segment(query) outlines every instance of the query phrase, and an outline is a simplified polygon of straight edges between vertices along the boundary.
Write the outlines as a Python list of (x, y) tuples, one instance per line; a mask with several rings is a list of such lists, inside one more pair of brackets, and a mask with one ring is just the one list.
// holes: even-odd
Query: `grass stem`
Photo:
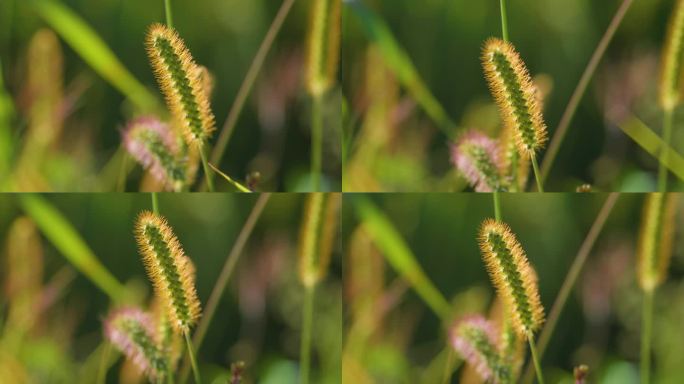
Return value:
[(509, 41), (508, 30), (507, 12), (506, 7), (506, 0), (500, 0), (501, 25), (502, 29), (502, 37), (504, 41)]
[(151, 195), (152, 204), (153, 212), (156, 215), (160, 214), (159, 213), (158, 200), (157, 192), (152, 192)]
[(315, 294), (315, 285), (313, 285), (305, 288), (304, 302), (302, 316), (302, 335), (300, 347), (300, 384), (309, 384), (310, 380), (311, 354), (311, 344), (313, 321), (314, 302)]
[(652, 327), (653, 307), (654, 291), (645, 291), (643, 296), (642, 309), (641, 343), (640, 362), (640, 366), (641, 384), (650, 384), (651, 349)]
[(213, 174), (209, 171), (210, 169), (208, 165), (206, 153), (206, 145), (202, 144), (200, 148), (200, 154), (207, 187), (208, 192), (213, 192), (214, 190), (213, 178)]
[(166, 23), (169, 28), (174, 28), (173, 22), (173, 18), (171, 6), (171, 0), (164, 0), (165, 11)]
[(495, 191), (492, 193), (494, 206), (495, 216), (496, 221), (499, 222), (501, 221), (500, 197), (498, 191)]
[(537, 380), (539, 384), (544, 384), (544, 381), (541, 369), (540, 363), (535, 345), (534, 344), (532, 336), (528, 336), (528, 343), (530, 348), (532, 360), (534, 365), (537, 377)]
[(201, 384), (200, 374), (198, 368), (195, 354), (192, 342), (190, 339), (189, 332), (184, 330), (184, 336), (192, 368), (195, 382), (197, 384)]
[(535, 154), (531, 155), (531, 160), (535, 177), (537, 187), (537, 191), (542, 193), (544, 192), (543, 185), (542, 181), (540, 177), (540, 173), (538, 163)]
[(599, 64), (624, 17), (634, 0), (624, 0), (619, 7), (591, 57), (572, 95), (549, 144), (548, 149), (542, 162), (542, 171), (541, 175), (542, 181), (546, 181), (547, 177), (557, 155), (560, 147), (565, 137), (571, 121), (586, 90)]
[(322, 156), (323, 146), (323, 115), (322, 111), (323, 105), (323, 96), (318, 95), (313, 96), (311, 122), (311, 137), (312, 141), (311, 166), (312, 191), (320, 191), (321, 189)]
[(664, 144), (660, 152), (658, 170), (658, 192), (667, 192), (668, 172), (666, 165), (668, 161), (667, 157), (668, 153), (667, 149), (670, 145), (673, 122), (673, 109), (667, 109), (664, 111), (663, 132), (663, 140)]

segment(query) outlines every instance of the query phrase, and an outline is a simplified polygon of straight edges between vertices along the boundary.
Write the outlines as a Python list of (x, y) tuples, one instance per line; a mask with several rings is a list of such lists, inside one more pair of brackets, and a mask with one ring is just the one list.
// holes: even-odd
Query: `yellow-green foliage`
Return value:
[(306, 83), (309, 93), (313, 95), (320, 95), (326, 92), (335, 82), (339, 58), (340, 42), (341, 0), (313, 0), (308, 41), (307, 64), (307, 79)]
[(667, 110), (671, 110), (679, 103), (681, 99), (682, 77), (684, 74), (682, 70), (684, 57), (684, 0), (677, 0), (676, 4), (671, 14), (665, 45), (662, 51), (659, 94), (659, 101), (663, 109)]
[(637, 250), (638, 256), (638, 266), (637, 270), (639, 286), (646, 291), (653, 291), (665, 278), (672, 254), (673, 238), (677, 200), (677, 194), (651, 193), (646, 198), (643, 209)]
[(335, 231), (337, 227), (339, 218), (338, 213), (341, 201), (341, 193), (310, 193), (307, 199), (300, 234), (300, 240), (298, 253), (299, 267), (299, 277), (302, 284), (308, 287), (313, 286), (324, 277), (327, 271), (335, 238)]

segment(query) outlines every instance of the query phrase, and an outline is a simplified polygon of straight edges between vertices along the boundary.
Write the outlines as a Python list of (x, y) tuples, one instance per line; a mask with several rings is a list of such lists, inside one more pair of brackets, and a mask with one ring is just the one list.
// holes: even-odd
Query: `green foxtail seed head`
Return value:
[(338, 213), (342, 196), (338, 193), (310, 193), (305, 204), (304, 216), (300, 232), (298, 256), (299, 270), (299, 277), (302, 284), (307, 287), (314, 286), (324, 277), (327, 271), (335, 238), (335, 233), (338, 222)]
[(683, 68), (684, 52), (684, 0), (677, 0), (671, 15), (665, 45), (662, 51), (659, 91), (659, 101), (662, 108), (666, 110), (671, 110), (680, 102), (681, 98), (682, 78), (684, 75)]
[(637, 247), (638, 259), (638, 265), (637, 272), (639, 285), (645, 291), (653, 291), (665, 278), (672, 253), (677, 195), (673, 193), (650, 193), (647, 197), (643, 208), (641, 225)]
[(313, 0), (308, 41), (306, 86), (311, 95), (320, 95), (324, 93), (334, 84), (339, 60), (341, 11), (341, 0)]
[(174, 117), (180, 125), (187, 142), (200, 145), (207, 140), (215, 129), (215, 120), (210, 108), (208, 93), (204, 88), (204, 82), (201, 70), (194, 61), (190, 53), (176, 31), (161, 24), (153, 24), (149, 29), (146, 41), (146, 48), (156, 77), (165, 96), (167, 104)]
[(176, 332), (166, 310), (164, 303), (159, 298), (155, 297), (152, 302), (150, 312), (155, 322), (157, 339), (159, 347), (166, 359), (168, 365), (174, 372), (183, 349), (183, 340), (181, 335)]
[(153, 381), (158, 380), (163, 381), (167, 369), (165, 356), (158, 345), (152, 320), (148, 314), (137, 308), (132, 307), (119, 309), (111, 313), (105, 320), (104, 328), (107, 339)]
[(491, 323), (479, 315), (464, 317), (454, 325), (450, 331), (450, 339), (452, 347), (456, 350), (465, 361), (472, 366), (484, 381), (490, 383), (510, 383), (510, 368), (504, 364), (499, 354), (498, 342), (495, 330)]
[(501, 163), (498, 148), (496, 141), (477, 131), (471, 130), (460, 136), (456, 143), (452, 148), (452, 161), (457, 168), (466, 178), (471, 186), (478, 192), (487, 192), (498, 191), (502, 189), (501, 170)]
[(489, 316), (490, 321), (494, 324), (499, 335), (499, 353), (503, 363), (510, 368), (511, 376), (511, 380), (515, 383), (525, 358), (525, 349), (526, 341), (517, 332), (509, 315), (511, 311), (506, 308), (501, 298), (497, 297), (491, 308)]
[(529, 176), (530, 166), (530, 158), (527, 156), (521, 156), (517, 147), (514, 130), (509, 127), (504, 127), (499, 140), (499, 150), (502, 166), (503, 182), (509, 192), (517, 192), (524, 191)]
[(135, 233), (138, 245), (148, 276), (153, 283), (156, 295), (163, 302), (170, 320), (176, 330), (184, 332), (194, 325), (200, 314), (200, 305), (195, 288), (194, 268), (189, 258), (185, 255), (180, 243), (164, 218), (149, 211), (144, 211), (139, 216), (136, 222)]
[(509, 227), (505, 224), (488, 218), (482, 224), (479, 235), (480, 248), (487, 270), (499, 296), (507, 309), (518, 334), (529, 337), (540, 327), (544, 319), (544, 314), (538, 291), (536, 274), (529, 264), (523, 249)]
[(130, 155), (134, 158), (158, 180), (167, 190), (180, 191), (188, 183), (187, 167), (181, 156), (178, 142), (172, 129), (166, 124), (153, 117), (139, 117), (129, 123), (123, 133), (123, 143)]
[(515, 134), (516, 144), (521, 155), (532, 156), (543, 147), (547, 139), (547, 130), (542, 115), (536, 88), (532, 82), (527, 68), (512, 44), (496, 38), (490, 38), (485, 43), (482, 54), (482, 61), (486, 79), (500, 111), (505, 126), (511, 128)]

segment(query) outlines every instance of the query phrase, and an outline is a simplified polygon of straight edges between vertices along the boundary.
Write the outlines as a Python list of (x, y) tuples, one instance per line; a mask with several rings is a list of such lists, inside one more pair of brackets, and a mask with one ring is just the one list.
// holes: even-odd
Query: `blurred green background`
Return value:
[[(49, 383), (95, 382), (95, 374), (100, 363), (99, 352), (103, 338), (102, 321), (113, 305), (109, 298), (71, 265), (42, 235), (27, 246), (43, 248), (38, 258), (7, 258), (21, 250), (10, 248), (9, 229), (14, 220), (23, 215), (18, 195), (1, 195), (0, 200), (1, 277), (4, 289), (0, 295), (0, 373), (27, 372), (32, 382)], [(298, 379), (299, 344), (303, 291), (296, 274), (296, 251), (301, 213), (305, 195), (279, 194), (271, 196), (243, 252), (198, 354), (198, 360), (206, 383), (225, 376), (231, 363), (241, 360), (246, 362), (245, 383), (296, 383)], [(134, 220), (140, 211), (151, 208), (150, 194), (65, 194), (44, 196), (74, 227), (108, 270), (131, 290), (140, 302), (147, 302), (152, 293), (133, 235)], [(229, 252), (256, 199), (252, 196), (233, 194), (160, 194), (159, 200), (160, 213), (167, 218), (187, 254), (196, 266), (198, 295), (204, 307)], [(331, 269), (316, 294), (312, 379), (318, 383), (340, 383), (341, 310), (341, 271), (339, 247), (335, 247)], [(22, 276), (23, 270), (27, 281), (37, 277), (41, 301), (52, 303), (35, 312), (36, 322), (17, 343), (18, 331), (7, 316), (20, 300), (18, 294), (8, 289), (8, 278)], [(121, 358), (109, 371), (108, 382), (130, 382), (130, 368), (123, 367)]]
[[(388, 262), (382, 251), (364, 244), (357, 234), (366, 231), (354, 206), (367, 197), (384, 213), (405, 241), (427, 276), (450, 304), (457, 317), (470, 313), (487, 313), (494, 297), (494, 290), (485, 269), (476, 238), (481, 221), (494, 216), (491, 196), (476, 194), (381, 194), (377, 195), (346, 195), (344, 202), (343, 228), (345, 295), (345, 336), (344, 361), (357, 382), (429, 383), (441, 382), (444, 373), (446, 340), (445, 325)], [(638, 383), (639, 349), (642, 295), (635, 280), (635, 247), (644, 195), (622, 194), (603, 229), (566, 304), (542, 362), (547, 381), (572, 383), (572, 367), (586, 363), (591, 370), (590, 383)], [(517, 236), (539, 278), (541, 300), (547, 316), (571, 264), (607, 196), (603, 194), (547, 194), (501, 195), (502, 218)], [(681, 367), (684, 363), (681, 325), (684, 320), (684, 242), (681, 235), (683, 220), (681, 205), (676, 220), (674, 253), (667, 280), (657, 292), (655, 309), (653, 383), (680, 383), (684, 378)], [(467, 383), (462, 368), (453, 375), (453, 382)], [(363, 322), (366, 315), (374, 319), (374, 323)], [(356, 344), (351, 346), (351, 328)], [(364, 307), (364, 299), (373, 303)], [(375, 381), (363, 381), (370, 376)]]
[[(271, 49), (238, 122), (219, 168), (238, 180), (244, 180), (251, 172), (261, 172), (259, 190), (306, 190), (310, 159), (309, 114), (310, 102), (302, 87), (303, 65), (310, 4), (306, 1), (295, 3)], [(93, 70), (73, 49), (60, 39), (64, 57), (63, 76), (66, 115), (58, 155), (44, 172), (52, 191), (114, 190), (93, 180), (107, 163), (121, 142), (120, 131), (134, 113), (133, 106), (125, 97)], [(206, 0), (199, 2), (174, 0), (172, 4), (175, 25), (198, 64), (205, 65), (216, 80), (211, 102), (218, 128), (222, 127), (241, 83), (280, 5), (281, 1), (263, 0), (240, 1)], [(133, 76), (161, 101), (162, 97), (152, 73), (144, 47), (145, 31), (151, 23), (164, 21), (163, 1), (138, 1), (98, 0), (96, 4), (85, 0), (58, 0), (94, 29)], [(22, 146), (27, 128), (27, 115), (33, 101), (26, 84), (27, 73), (34, 65), (56, 66), (56, 62), (34, 63), (27, 58), (28, 45), (35, 32), (46, 25), (33, 6), (44, 1), (4, 0), (0, 3), (0, 59), (4, 84), (14, 108), (10, 119), (11, 135), (15, 152)], [(326, 188), (339, 191), (340, 166), (338, 136), (332, 123), (326, 132), (323, 160)], [(137, 166), (129, 178), (127, 190), (138, 190), (142, 171)], [(328, 112), (332, 121), (339, 121), (338, 95), (335, 91)], [(233, 190), (220, 180), (218, 186), (225, 190)], [(23, 189), (42, 191), (46, 189), (35, 187)], [(0, 102), (3, 97), (0, 81)]]
[[(604, 191), (651, 191), (655, 189), (656, 161), (618, 128), (615, 122), (621, 121), (630, 110), (658, 134), (661, 129), (662, 114), (657, 105), (656, 91), (661, 47), (673, 1), (642, 0), (634, 1), (600, 65), (577, 111), (546, 184), (548, 191), (574, 191), (577, 186), (587, 182)], [(449, 139), (426, 114), (406, 89), (398, 86), (394, 75), (386, 73), (383, 62), (389, 56), (369, 53), (369, 41), (357, 13), (348, 6), (344, 27), (343, 68), (343, 88), (350, 104), (346, 121), (345, 191), (448, 191), (464, 189), (464, 183), (449, 163)], [(480, 61), (481, 46), (488, 37), (501, 37), (499, 1), (437, 0), (414, 1), (410, 0), (353, 0), (364, 4), (385, 22), (412, 62), (428, 88), (457, 126), (457, 133), (465, 129), (478, 129), (495, 136), (499, 129), (498, 114), (484, 79)], [(507, 1), (510, 38), (545, 94), (544, 115), (552, 135), (579, 79), (600, 39), (622, 1), (563, 0)], [(672, 146), (681, 153), (684, 131), (674, 128)], [(682, 121), (682, 110), (677, 110), (676, 121)], [(670, 188), (681, 189), (681, 183), (673, 183)]]

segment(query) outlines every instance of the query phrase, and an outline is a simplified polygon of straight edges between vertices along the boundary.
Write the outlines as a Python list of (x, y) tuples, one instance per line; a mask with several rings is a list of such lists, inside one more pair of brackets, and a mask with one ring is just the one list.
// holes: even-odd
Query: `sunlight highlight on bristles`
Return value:
[(157, 343), (153, 322), (148, 314), (137, 308), (122, 308), (111, 313), (105, 320), (104, 328), (107, 339), (153, 381), (159, 380), (163, 382), (164, 377), (167, 371), (166, 358)]
[(478, 131), (472, 130), (461, 135), (457, 141), (452, 147), (452, 153), (451, 157), (452, 161), (457, 168), (465, 177), (476, 192), (489, 192), (502, 190), (501, 169), (501, 162), (497, 144), (495, 140)]
[(341, 193), (309, 193), (305, 205), (304, 215), (300, 231), (298, 255), (299, 273), (300, 282), (307, 287), (315, 286), (326, 275), (335, 238), (335, 233), (339, 218), (338, 212), (341, 205)]
[(547, 129), (542, 116), (537, 90), (531, 79), (527, 68), (511, 43), (495, 38), (490, 38), (485, 43), (482, 54), (482, 61), (485, 74), (491, 92), (497, 103), (505, 126), (514, 129), (518, 149), (521, 155), (533, 156), (539, 150), (543, 148), (547, 140)]
[(675, 219), (678, 196), (674, 193), (650, 193), (646, 198), (643, 208), (641, 225), (637, 248), (638, 259), (637, 274), (639, 285), (645, 291), (652, 291), (664, 281), (673, 251), (673, 238), (675, 227)]
[(149, 29), (146, 41), (146, 48), (156, 77), (164, 94), (168, 105), (174, 117), (181, 126), (187, 142), (201, 145), (208, 140), (215, 129), (215, 119), (210, 107), (208, 91), (204, 89), (206, 79), (203, 79), (203, 72), (194, 61), (189, 51), (175, 30), (160, 24), (153, 24)]
[(671, 15), (664, 47), (662, 51), (659, 91), (659, 100), (661, 107), (665, 110), (672, 110), (681, 100), (682, 82), (684, 75), (683, 69), (684, 65), (684, 0), (677, 0)]
[(341, 0), (313, 0), (311, 13), (307, 52), (307, 69), (306, 86), (311, 95), (322, 95), (334, 84), (339, 63), (341, 16)]
[(480, 315), (474, 315), (462, 319), (455, 324), (450, 331), (450, 338), (451, 344), (464, 360), (474, 368), (483, 381), (493, 383), (506, 383), (510, 382), (510, 369), (502, 360), (499, 354), (498, 339), (494, 326)]
[(539, 297), (536, 274), (530, 265), (523, 249), (508, 225), (493, 219), (487, 219), (482, 223), (479, 234), (480, 249), (489, 275), (512, 319), (513, 325), (519, 334), (528, 337), (539, 329), (544, 320), (543, 308)]
[(135, 234), (140, 252), (149, 277), (153, 283), (157, 297), (161, 299), (165, 306), (169, 317), (175, 329), (184, 332), (194, 325), (200, 315), (200, 306), (195, 287), (194, 268), (190, 260), (185, 254), (180, 243), (164, 218), (149, 211), (144, 211), (139, 216), (136, 223)]

